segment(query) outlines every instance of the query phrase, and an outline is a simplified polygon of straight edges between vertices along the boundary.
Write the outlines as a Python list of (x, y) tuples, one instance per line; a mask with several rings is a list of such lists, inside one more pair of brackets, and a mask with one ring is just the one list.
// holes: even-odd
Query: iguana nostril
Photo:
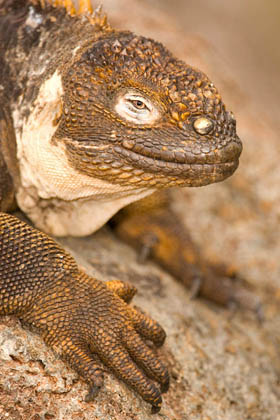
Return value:
[(204, 117), (199, 117), (194, 121), (193, 126), (194, 130), (199, 134), (204, 135), (208, 134), (212, 131), (214, 126), (213, 122), (209, 119)]

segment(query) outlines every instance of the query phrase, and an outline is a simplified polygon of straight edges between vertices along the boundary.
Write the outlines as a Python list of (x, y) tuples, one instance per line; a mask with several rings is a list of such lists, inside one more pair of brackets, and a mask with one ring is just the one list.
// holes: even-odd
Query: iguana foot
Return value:
[(224, 306), (228, 306), (234, 303), (238, 306), (254, 311), (260, 319), (261, 315), (261, 307), (260, 300), (233, 271), (221, 264), (213, 264), (203, 258), (192, 240), (185, 227), (167, 206), (165, 197), (162, 193), (150, 196), (124, 209), (121, 214), (116, 216), (112, 224), (115, 231), (122, 239), (135, 247), (139, 252), (141, 263), (150, 257), (156, 261), (191, 290), (191, 298), (201, 296)]
[(233, 274), (227, 271), (223, 265), (213, 265), (205, 263), (205, 265), (202, 273), (193, 279), (190, 286), (191, 292), (191, 299), (201, 296), (228, 307), (229, 309), (241, 307), (256, 313), (257, 317), (260, 321), (263, 319), (263, 314), (262, 305), (259, 297), (251, 290), (246, 286), (246, 282), (236, 274)]
[(146, 401), (152, 405), (153, 413), (160, 410), (162, 399), (160, 394), (168, 389), (169, 381), (169, 375), (167, 369), (156, 354), (154, 350), (146, 344), (145, 340), (152, 341), (156, 347), (163, 344), (165, 337), (164, 331), (157, 323), (134, 307), (130, 307), (124, 300), (130, 295), (125, 284), (118, 282), (119, 290), (112, 282), (108, 284), (89, 277), (83, 273), (79, 273), (77, 277), (68, 281), (61, 291), (62, 301), (58, 302), (60, 293), (57, 289), (54, 305), (58, 310), (55, 315), (48, 310), (45, 304), (50, 305), (50, 298), (44, 299), (39, 303), (41, 315), (36, 311), (35, 318), (40, 322), (43, 318), (49, 329), (44, 336), (46, 342), (52, 347), (83, 377), (90, 387), (86, 400), (89, 401), (96, 396), (103, 383), (103, 365), (107, 366), (112, 372), (140, 395)]
[(117, 280), (106, 283), (89, 276), (80, 270), (71, 256), (49, 237), (10, 215), (0, 213), (0, 314), (14, 314), (25, 323), (37, 329), (49, 346), (75, 369), (89, 385), (90, 389), (86, 398), (87, 402), (96, 396), (103, 383), (103, 365), (107, 367), (152, 406), (152, 412), (160, 411), (162, 399), (160, 394), (168, 389), (169, 377), (167, 369), (156, 353), (155, 348), (147, 344), (147, 340), (154, 343), (156, 347), (161, 346), (165, 339), (165, 333), (161, 326), (135, 307), (127, 305), (137, 290), (132, 286)]

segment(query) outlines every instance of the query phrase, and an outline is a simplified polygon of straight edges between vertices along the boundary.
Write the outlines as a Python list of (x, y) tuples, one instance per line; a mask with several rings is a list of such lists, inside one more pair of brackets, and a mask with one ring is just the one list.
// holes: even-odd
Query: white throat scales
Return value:
[(151, 194), (154, 190), (135, 190), (81, 174), (70, 166), (63, 146), (51, 144), (51, 140), (57, 128), (54, 122), (60, 111), (63, 88), (60, 74), (56, 71), (50, 78), (43, 83), (40, 89), (32, 111), (27, 119), (23, 121), (20, 114), (20, 110), (16, 109), (13, 114), (17, 144), (17, 154), (19, 165), (21, 182), (16, 194), (18, 205), (27, 215), (39, 229), (56, 236), (84, 236), (92, 233), (102, 226), (112, 216), (120, 209), (130, 203)]

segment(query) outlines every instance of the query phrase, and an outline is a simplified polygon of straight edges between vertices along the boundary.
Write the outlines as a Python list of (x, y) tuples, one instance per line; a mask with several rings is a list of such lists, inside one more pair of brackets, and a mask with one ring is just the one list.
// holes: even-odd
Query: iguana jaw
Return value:
[[(146, 171), (154, 174), (155, 180), (158, 172), (165, 175), (166, 185), (170, 187), (177, 186), (181, 186), (195, 187), (204, 186), (212, 183), (221, 182), (233, 174), (239, 165), (239, 159), (230, 160), (225, 162), (212, 163), (203, 162), (205, 163), (181, 163), (166, 161), (162, 159), (154, 158), (147, 156), (140, 155), (132, 151), (128, 155), (125, 150), (117, 147), (117, 152), (121, 158), (122, 158), (129, 164), (136, 168), (143, 169)], [(153, 171), (150, 170), (151, 166), (153, 167)]]
[(121, 186), (140, 188), (184, 186), (195, 187), (221, 181), (232, 175), (239, 165), (239, 159), (242, 149), (242, 144), (234, 132), (232, 137), (228, 136), (223, 145), (212, 144), (202, 140), (184, 138), (180, 133), (161, 130), (147, 138), (139, 133), (130, 136), (123, 139), (119, 137), (111, 139), (112, 135), (102, 139), (102, 144), (96, 140), (97, 136), (94, 132), (90, 140), (82, 139), (78, 140), (65, 138), (61, 139), (66, 148), (66, 152), (70, 165), (85, 174), (102, 179)]
[(80, 170), (84, 174), (105, 180), (113, 184), (129, 188), (155, 188), (181, 186), (197, 187), (221, 181), (232, 175), (237, 168), (239, 163), (239, 158), (242, 148), (240, 141), (232, 141), (223, 151), (219, 157), (219, 150), (213, 152), (213, 154), (208, 156), (201, 154), (196, 160), (194, 155), (184, 156), (185, 162), (180, 162), (173, 160), (166, 160), (164, 152), (162, 158), (158, 155), (150, 150), (146, 151), (144, 142), (140, 153), (131, 149), (129, 150), (121, 144), (104, 146), (97, 151), (97, 148), (85, 143), (76, 141), (71, 141), (64, 139), (66, 149), (66, 153), (71, 166)]

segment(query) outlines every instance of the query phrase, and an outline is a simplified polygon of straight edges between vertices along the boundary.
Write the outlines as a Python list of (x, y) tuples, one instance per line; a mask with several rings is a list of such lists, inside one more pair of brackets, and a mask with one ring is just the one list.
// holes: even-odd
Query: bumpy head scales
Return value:
[(65, 91), (62, 117), (56, 135), (56, 139), (63, 139), (66, 145), (69, 162), (78, 170), (85, 174), (106, 180), (113, 183), (138, 187), (197, 186), (220, 181), (231, 175), (238, 166), (238, 160), (242, 147), (236, 132), (235, 118), (227, 111), (216, 88), (206, 75), (177, 59), (158, 42), (126, 32), (117, 32), (111, 31), (100, 38), (68, 69), (64, 72), (63, 81)]

